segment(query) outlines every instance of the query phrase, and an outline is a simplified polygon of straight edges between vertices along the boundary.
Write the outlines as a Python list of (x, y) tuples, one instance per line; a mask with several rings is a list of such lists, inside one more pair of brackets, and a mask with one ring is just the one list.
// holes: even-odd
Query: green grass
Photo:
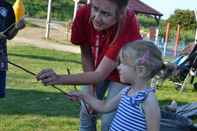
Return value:
[[(0, 129), (4, 131), (20, 131), (47, 130), (45, 131), (64, 130), (69, 131), (78, 130), (79, 126), (79, 103), (73, 103), (69, 101), (58, 91), (51, 87), (45, 87), (40, 83), (36, 81), (34, 77), (26, 73), (21, 70), (9, 65), (9, 68), (7, 82), (7, 97), (4, 99), (0, 99)], [(8, 50), (9, 54), (9, 60), (16, 64), (21, 65), (32, 72), (37, 73), (42, 69), (47, 68), (53, 68), (59, 73), (65, 73), (68, 66), (71, 70), (71, 72), (78, 72), (81, 70), (80, 61), (80, 56), (75, 54), (53, 51), (55, 50), (46, 50), (32, 47), (24, 46), (17, 46), (9, 46)], [(65, 86), (65, 91), (72, 90), (72, 86)]]
[[(59, 92), (55, 89), (51, 87), (45, 87), (40, 83), (36, 81), (34, 77), (19, 69), (9, 65), (9, 68), (7, 80), (7, 94), (6, 98), (0, 100), (0, 130), (5, 131), (59, 131), (63, 130), (68, 131), (77, 131), (79, 128), (79, 103), (73, 103), (68, 100)], [(41, 70), (45, 68), (52, 68), (59, 73), (65, 73), (68, 66), (70, 68), (72, 73), (81, 72), (80, 55), (45, 49), (41, 49), (33, 47), (27, 46), (18, 46), (15, 44), (11, 44), (8, 48), (9, 56), (9, 60), (30, 70), (35, 73), (37, 73)], [(163, 87), (159, 88), (157, 94), (161, 105), (168, 104), (170, 103), (172, 99), (176, 100), (180, 104), (184, 104), (193, 102), (197, 102), (197, 92), (193, 91), (192, 86), (187, 87), (185, 91), (181, 95), (175, 89), (173, 83), (166, 81)], [(72, 86), (61, 86), (66, 91), (72, 90)]]

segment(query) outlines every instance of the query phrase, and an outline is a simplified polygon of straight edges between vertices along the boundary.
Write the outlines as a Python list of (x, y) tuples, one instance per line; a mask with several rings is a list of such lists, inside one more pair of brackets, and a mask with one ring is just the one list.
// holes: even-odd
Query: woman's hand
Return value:
[(39, 80), (45, 85), (51, 85), (60, 84), (61, 83), (61, 79), (60, 81), (61, 76), (56, 74), (52, 69), (45, 69), (43, 70), (39, 73), (38, 73), (36, 77), (39, 82)]

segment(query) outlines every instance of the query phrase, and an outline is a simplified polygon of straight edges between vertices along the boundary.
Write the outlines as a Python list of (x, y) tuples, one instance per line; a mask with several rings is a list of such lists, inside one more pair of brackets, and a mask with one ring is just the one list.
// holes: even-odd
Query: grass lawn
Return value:
[[(0, 130), (3, 131), (63, 131), (77, 131), (79, 128), (79, 103), (73, 103), (68, 100), (59, 92), (55, 89), (51, 87), (45, 87), (40, 83), (36, 81), (34, 77), (21, 70), (9, 65), (9, 68), (7, 80), (7, 94), (6, 98), (0, 100)], [(38, 73), (41, 69), (48, 68), (52, 68), (59, 73), (66, 73), (66, 68), (70, 68), (72, 73), (81, 71), (80, 59), (80, 55), (45, 49), (41, 49), (33, 47), (27, 46), (16, 46), (15, 44), (11, 44), (8, 48), (9, 56), (9, 60), (30, 70), (35, 73)], [(164, 83), (164, 86), (159, 89), (157, 93), (161, 105), (170, 103), (172, 99), (176, 100), (178, 104), (182, 104), (194, 102), (197, 102), (197, 93), (189, 85), (186, 89), (181, 95), (176, 91), (172, 82), (168, 81)], [(66, 91), (73, 90), (72, 86), (61, 86)]]

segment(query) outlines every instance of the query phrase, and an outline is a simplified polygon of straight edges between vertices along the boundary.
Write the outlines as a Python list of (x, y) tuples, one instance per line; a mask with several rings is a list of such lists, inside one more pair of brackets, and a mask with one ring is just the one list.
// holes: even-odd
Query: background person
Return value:
[(6, 72), (8, 68), (8, 62), (7, 64), (8, 59), (7, 54), (7, 40), (14, 38), (14, 37), (21, 28), (22, 30), (25, 26), (25, 24), (24, 19), (21, 19), (16, 25), (15, 22), (15, 15), (11, 4), (8, 3), (4, 0), (0, 0), (0, 98), (1, 98), (5, 97), (6, 79)]
[[(108, 88), (107, 100), (110, 99), (120, 91), (124, 86), (119, 80), (119, 75), (116, 69), (117, 64), (117, 57), (120, 49), (127, 43), (141, 38), (139, 31), (139, 27), (134, 13), (127, 9), (128, 0), (91, 0), (90, 4), (80, 7), (77, 13), (74, 21), (72, 27), (72, 32), (71, 41), (73, 44), (80, 45), (82, 61), (84, 73), (75, 74), (71, 75), (61, 75), (57, 74), (51, 69), (44, 69), (37, 75), (37, 79), (42, 81), (45, 85), (66, 84), (81, 84), (85, 85), (81, 87), (82, 92), (93, 94), (93, 85), (88, 84), (95, 84), (96, 95), (99, 99), (103, 99), (106, 91)], [(83, 105), (80, 112), (80, 131), (96, 131), (96, 120), (93, 114), (88, 114)], [(102, 131), (108, 131), (108, 130), (115, 112), (103, 114), (101, 118)]]

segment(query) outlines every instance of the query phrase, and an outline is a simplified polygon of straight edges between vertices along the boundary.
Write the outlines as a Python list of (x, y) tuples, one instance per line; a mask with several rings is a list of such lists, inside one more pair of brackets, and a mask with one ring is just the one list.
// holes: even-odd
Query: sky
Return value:
[(197, 10), (197, 0), (140, 0), (143, 2), (147, 4), (153, 8), (157, 10), (163, 14), (163, 17), (162, 15), (161, 19), (165, 19), (169, 18), (170, 15), (174, 14), (174, 12), (176, 9), (180, 9), (187, 10), (185, 9), (193, 10)]

